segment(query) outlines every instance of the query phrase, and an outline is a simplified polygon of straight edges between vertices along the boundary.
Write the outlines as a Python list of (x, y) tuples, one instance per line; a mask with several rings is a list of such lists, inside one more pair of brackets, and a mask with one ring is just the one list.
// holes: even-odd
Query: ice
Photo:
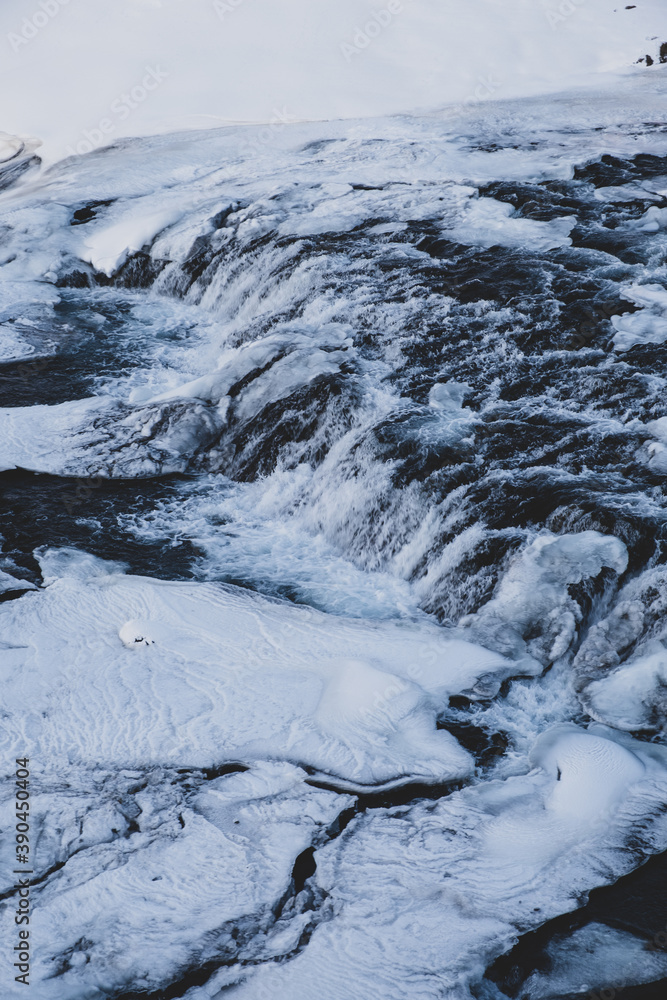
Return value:
[[(28, 592), (0, 605), (3, 759), (34, 754), (34, 813), (37, 836), (35, 995), (50, 1000), (92, 1000), (97, 994), (341, 998), (470, 997), (486, 967), (523, 933), (581, 904), (590, 889), (618, 878), (667, 844), (664, 810), (667, 768), (663, 749), (619, 731), (661, 733), (665, 717), (664, 572), (635, 568), (659, 557), (660, 476), (667, 468), (662, 376), (655, 366), (628, 379), (631, 358), (566, 350), (568, 308), (623, 296), (639, 310), (614, 319), (617, 351), (660, 339), (666, 306), (661, 232), (649, 228), (661, 214), (619, 226), (612, 239), (652, 258), (646, 266), (581, 246), (548, 181), (584, 200), (606, 247), (602, 210), (626, 218), (660, 207), (665, 178), (597, 189), (573, 175), (577, 168), (624, 173), (614, 162), (664, 154), (664, 72), (633, 68), (615, 87), (520, 101), (473, 102), (425, 115), (190, 132), (127, 141), (62, 163), (3, 192), (0, 329), (11, 357), (56, 356), (67, 376), (89, 357), (63, 358), (71, 329), (82, 327), (105, 359), (88, 379), (40, 379), (62, 390), (58, 405), (37, 405), (22, 381), (22, 405), (0, 410), (0, 463), (8, 469), (125, 480), (104, 485), (104, 515), (56, 510), (57, 530), (69, 536), (97, 523), (90, 548), (120, 555), (109, 562), (72, 547), (36, 551), (44, 587), (19, 579), (31, 561), (21, 517), (47, 518), (31, 495), (8, 544), (23, 547), (24, 570), (4, 562), (0, 586)], [(485, 184), (540, 186), (548, 212), (479, 195)], [(495, 260), (504, 276), (464, 301), (448, 256), (467, 281)], [(126, 575), (150, 547), (181, 582)], [(484, 4), (483, 36), (511, 25), (519, 8)], [(508, 748), (499, 758), (463, 748), (470, 731)], [(564, 40), (591, 11), (577, 8), (552, 32)], [(583, 399), (551, 374), (570, 363)], [(185, 569), (170, 564), (170, 543), (194, 553)], [(624, 66), (636, 35), (604, 58)], [(595, 25), (596, 46), (617, 17), (611, 9)], [(114, 499), (144, 477), (131, 508)], [(544, 49), (526, 57), (558, 76)], [(547, 21), (543, 10), (521, 4), (522, 16)], [(615, 728), (572, 726), (587, 715)], [(3, 801), (0, 826), (12, 825), (11, 801)], [(517, 265), (528, 277), (504, 293)], [(10, 485), (33, 480), (22, 472), (4, 477)], [(536, 386), (521, 384), (544, 361)], [(185, 472), (177, 485), (157, 477)]]
[(3, 132), (0, 135), (0, 162), (5, 162), (13, 159), (23, 151), (25, 143), (17, 136), (13, 136)]
[(0, 569), (0, 594), (14, 591), (18, 591), (36, 589), (35, 584), (25, 580), (18, 578), (4, 570)]
[(591, 627), (574, 659), (575, 683), (585, 710), (593, 717), (620, 730), (635, 731), (641, 730), (662, 731), (667, 721), (667, 704), (665, 697), (667, 666), (664, 595), (665, 591), (665, 569), (659, 564), (631, 578), (619, 592), (613, 604), (604, 616)]
[(63, 474), (82, 472), (95, 475), (94, 469), (101, 464), (89, 455), (89, 448), (106, 435), (103, 431), (96, 430), (93, 423), (97, 415), (108, 413), (111, 408), (107, 400), (99, 397), (90, 399), (73, 401), (53, 406), (44, 405), (0, 410), (0, 422), (2, 441), (0, 445), (0, 469), (9, 469), (20, 467), (34, 471), (53, 472)]
[(647, 284), (645, 285), (634, 285), (622, 291), (622, 297), (642, 307), (638, 312), (611, 317), (611, 322), (617, 332), (613, 338), (615, 349), (621, 351), (626, 351), (636, 344), (648, 343), (661, 344), (667, 339), (667, 291), (662, 285)]
[(69, 551), (42, 554), (48, 586), (44, 591), (0, 608), (1, 638), (8, 646), (4, 670), (5, 711), (18, 714), (26, 682), (33, 692), (25, 731), (7, 724), (4, 740), (7, 752), (28, 733), (36, 756), (130, 766), (186, 761), (192, 766), (209, 767), (226, 760), (285, 759), (363, 786), (401, 778), (437, 782), (452, 781), (471, 772), (472, 759), (446, 731), (436, 731), (435, 720), (453, 694), (473, 688), (479, 677), (494, 674), (501, 680), (516, 671), (516, 665), (497, 654), (442, 631), (432, 622), (369, 623), (335, 618), (240, 591), (207, 584), (165, 583), (124, 575), (112, 564), (104, 576), (99, 561)]
[[(291, 873), (298, 854), (326, 836), (326, 832), (352, 799), (304, 785), (305, 772), (282, 763), (259, 762), (251, 770), (214, 779), (190, 797), (175, 773), (163, 787), (155, 781), (160, 772), (138, 773), (134, 780), (100, 772), (100, 791), (74, 794), (67, 787), (49, 802), (35, 796), (34, 827), (46, 823), (40, 861), (51, 846), (57, 859), (67, 860), (54, 883), (32, 887), (34, 935), (40, 941), (32, 960), (31, 988), (41, 1000), (73, 1000), (107, 991), (145, 990), (152, 993), (178, 976), (184, 968), (204, 965), (223, 950), (231, 960), (261, 961), (277, 949), (295, 947), (314, 916), (291, 903)], [(8, 949), (2, 959), (3, 982), (13, 983)], [(56, 821), (69, 844), (61, 848), (51, 843)], [(13, 912), (4, 908), (3, 932), (12, 937)], [(70, 769), (70, 782), (81, 776)], [(130, 826), (122, 812), (133, 817)]]
[(667, 288), (661, 285), (649, 283), (650, 284), (634, 285), (623, 290), (621, 297), (639, 306), (656, 308), (659, 310), (667, 311)]
[(652, 190), (650, 182), (640, 186), (629, 184), (614, 186), (602, 186), (595, 189), (594, 196), (596, 200), (605, 202), (618, 203), (641, 201), (661, 201), (663, 196), (657, 191)]
[(593, 922), (549, 943), (546, 952), (552, 969), (533, 972), (520, 987), (534, 1000), (558, 1000), (565, 995), (582, 993), (590, 995), (592, 990), (598, 997), (604, 990), (618, 992), (627, 986), (658, 981), (667, 977), (667, 955), (659, 949), (623, 930), (604, 924)]
[(667, 228), (667, 208), (659, 208), (652, 205), (636, 224), (636, 228), (643, 232), (651, 233), (656, 232), (663, 228)]
[(645, 425), (646, 430), (654, 439), (647, 444), (648, 466), (660, 474), (667, 472), (667, 417), (661, 417), (656, 420), (650, 421)]
[(603, 727), (588, 732), (567, 725), (546, 733), (534, 750), (535, 769), (528, 774), (467, 789), (438, 801), (369, 812), (352, 823), (348, 835), (317, 851), (316, 883), (332, 895), (335, 918), (318, 926), (306, 950), (289, 963), (246, 973), (234, 996), (264, 1000), (273, 997), (369, 998), (438, 997), (469, 998), (468, 988), (498, 954), (508, 949), (520, 934), (572, 907), (592, 886), (618, 878), (631, 864), (623, 849), (629, 835), (636, 830), (650, 851), (664, 849), (667, 833), (664, 817), (644, 826), (646, 815), (653, 815), (666, 790), (665, 751), (631, 740), (625, 742)]
[(158, 233), (175, 223), (183, 215), (184, 207), (179, 210), (169, 208), (144, 216), (135, 211), (131, 217), (121, 220), (106, 228), (101, 228), (87, 234), (85, 241), (85, 249), (81, 254), (82, 259), (91, 263), (95, 269), (110, 276), (118, 270), (130, 254), (137, 252), (144, 246), (153, 242)]
[(444, 228), (448, 236), (463, 243), (472, 243), (485, 246), (527, 247), (546, 250), (571, 245), (569, 234), (576, 223), (575, 217), (564, 217), (555, 219), (547, 223), (517, 217), (511, 205), (488, 198), (479, 198), (471, 201), (458, 226)]
[(626, 351), (637, 344), (663, 344), (667, 338), (667, 317), (653, 314), (643, 310), (634, 314), (612, 317), (612, 324), (617, 331), (613, 338), (614, 347), (619, 351)]
[[(546, 663), (553, 662), (567, 651), (573, 639), (580, 610), (567, 591), (570, 585), (598, 575), (605, 566), (622, 575), (627, 566), (628, 555), (625, 546), (619, 539), (590, 530), (574, 534), (552, 535), (546, 533), (537, 537), (514, 560), (502, 578), (492, 599), (475, 614), (463, 620), (461, 624), (470, 628), (474, 636), (481, 637), (494, 648), (500, 648), (514, 655), (528, 654)], [(525, 646), (521, 638), (537, 631), (538, 635)]]
[(633, 731), (644, 729), (662, 729), (667, 723), (667, 650), (661, 642), (654, 640), (644, 646), (640, 654), (632, 657), (607, 675), (591, 683), (582, 693), (584, 703), (593, 717), (619, 729)]

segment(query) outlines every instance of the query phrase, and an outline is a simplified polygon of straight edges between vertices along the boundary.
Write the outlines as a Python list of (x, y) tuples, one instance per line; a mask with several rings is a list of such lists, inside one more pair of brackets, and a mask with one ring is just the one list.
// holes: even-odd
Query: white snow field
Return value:
[(553, 92), (628, 71), (647, 55), (658, 63), (660, 43), (667, 39), (667, 10), (661, 0), (645, 0), (632, 6), (609, 0), (320, 0), (161, 0), (34, 0), (4, 0), (0, 14), (3, 55), (0, 77), (0, 121), (5, 132), (39, 138), (48, 163), (61, 158), (70, 150), (83, 153), (128, 135), (237, 122), (263, 122), (278, 128), (285, 122), (383, 115), (442, 105)]

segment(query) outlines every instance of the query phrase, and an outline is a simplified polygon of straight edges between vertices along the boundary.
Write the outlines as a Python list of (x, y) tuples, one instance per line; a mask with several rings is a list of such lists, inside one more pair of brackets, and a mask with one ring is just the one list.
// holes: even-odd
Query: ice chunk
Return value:
[(662, 201), (662, 194), (653, 191), (647, 186), (641, 185), (627, 184), (616, 186), (605, 186), (596, 188), (594, 192), (594, 198), (599, 201), (615, 203), (633, 202), (638, 200), (651, 201)]
[(656, 420), (650, 421), (645, 425), (646, 430), (655, 438), (646, 447), (648, 455), (648, 466), (655, 471), (659, 473), (667, 473), (667, 417), (661, 417)]
[(0, 594), (16, 591), (36, 589), (35, 585), (28, 581), (18, 578), (0, 568)]
[(522, 218), (516, 215), (513, 205), (492, 199), (480, 197), (471, 200), (460, 221), (451, 227), (445, 225), (445, 231), (448, 236), (461, 242), (486, 246), (528, 247), (535, 250), (546, 250), (571, 245), (570, 232), (576, 224), (576, 218), (572, 216), (557, 218), (547, 222), (543, 222)]
[(667, 338), (667, 316), (657, 315), (644, 309), (636, 313), (612, 317), (612, 325), (617, 332), (613, 337), (614, 348), (619, 351), (623, 352), (638, 344), (648, 343), (655, 344), (663, 344)]
[(654, 982), (667, 977), (667, 954), (656, 947), (647, 947), (647, 942), (626, 931), (594, 922), (575, 930), (566, 937), (557, 936), (547, 945), (548, 967), (532, 973), (521, 986), (520, 996), (530, 996), (532, 1000), (560, 1000), (564, 995), (605, 996), (618, 992), (625, 986)]
[(576, 534), (540, 535), (516, 557), (501, 580), (492, 599), (475, 614), (464, 619), (461, 624), (471, 629), (475, 636), (486, 636), (486, 641), (495, 648), (513, 651), (518, 656), (523, 648), (519, 638), (538, 628), (541, 637), (532, 641), (528, 651), (544, 662), (551, 662), (566, 652), (574, 636), (576, 622), (581, 613), (569, 595), (567, 587), (584, 579), (597, 576), (605, 566), (623, 574), (627, 566), (628, 556), (625, 545), (617, 538), (589, 530)]
[(120, 268), (130, 254), (137, 252), (155, 239), (156, 235), (180, 219), (186, 209), (170, 207), (145, 215), (135, 211), (131, 216), (122, 219), (107, 227), (98, 227), (86, 233), (81, 259), (91, 263), (94, 268), (110, 277)]
[(644, 646), (640, 652), (607, 675), (590, 683), (581, 694), (583, 703), (594, 718), (620, 729), (631, 731), (643, 729), (662, 729), (667, 723), (667, 648), (657, 640), (652, 640)]
[(636, 344), (649, 343), (662, 344), (667, 338), (667, 290), (661, 285), (650, 283), (645, 285), (633, 285), (622, 290), (622, 297), (643, 308), (638, 312), (611, 317), (612, 324), (616, 331), (613, 340), (615, 348), (620, 351), (626, 351)]
[(651, 206), (647, 211), (633, 226), (643, 232), (657, 232), (663, 228), (667, 228), (667, 208), (659, 208), (655, 206)]

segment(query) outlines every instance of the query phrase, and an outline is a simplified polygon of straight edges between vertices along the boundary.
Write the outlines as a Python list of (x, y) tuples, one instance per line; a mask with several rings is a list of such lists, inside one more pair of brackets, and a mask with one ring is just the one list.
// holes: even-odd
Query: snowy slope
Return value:
[(641, 0), (633, 6), (614, 0), (317, 0), (114, 0), (42, 0), (4, 0), (0, 14), (3, 54), (0, 75), (0, 130), (43, 140), (42, 154), (50, 161), (131, 135), (244, 121), (268, 122), (278, 129), (286, 121), (374, 115), (553, 91), (600, 80), (600, 75), (644, 71), (646, 64), (635, 65), (647, 55), (658, 62), (661, 42), (667, 42), (667, 6), (660, 0)]

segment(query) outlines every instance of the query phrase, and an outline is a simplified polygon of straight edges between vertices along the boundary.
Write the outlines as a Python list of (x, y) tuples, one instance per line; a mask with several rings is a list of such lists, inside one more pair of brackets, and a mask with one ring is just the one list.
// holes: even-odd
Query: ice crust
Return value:
[(521, 986), (535, 1000), (559, 1000), (563, 995), (594, 992), (599, 996), (602, 989), (618, 992), (626, 986), (659, 981), (667, 976), (667, 955), (657, 947), (651, 948), (651, 943), (619, 929), (594, 922), (549, 945), (547, 953), (552, 963), (552, 971), (533, 972)]
[[(572, 725), (546, 732), (534, 748), (535, 769), (526, 775), (461, 791), (436, 804), (428, 803), (374, 812), (359, 818), (346, 836), (317, 851), (317, 881), (331, 896), (337, 918), (317, 928), (307, 950), (283, 967), (265, 966), (249, 977), (233, 995), (261, 1000), (284, 995), (299, 1000), (316, 994), (322, 998), (403, 998), (408, 990), (411, 996), (469, 998), (468, 984), (472, 968), (481, 976), (486, 964), (513, 944), (517, 935), (574, 906), (593, 884), (618, 877), (628, 830), (665, 795), (665, 749), (617, 739), (612, 730), (601, 728), (585, 732)], [(650, 838), (662, 847), (667, 831), (663, 818), (651, 826)]]
[[(54, 883), (33, 889), (34, 937), (40, 944), (33, 961), (31, 989), (40, 1000), (76, 1000), (131, 989), (153, 990), (179, 976), (183, 968), (199, 966), (226, 951), (230, 958), (270, 959), (275, 951), (295, 949), (313, 917), (297, 910), (278, 919), (279, 901), (289, 899), (292, 868), (299, 853), (320, 840), (352, 799), (304, 785), (305, 772), (288, 764), (263, 762), (244, 773), (235, 773), (209, 781), (197, 795), (190, 795), (176, 772), (97, 770), (97, 789), (87, 789), (76, 767), (69, 772), (70, 784), (53, 796), (34, 796), (33, 828), (42, 832), (39, 864), (44, 872), (56, 862), (67, 862)], [(13, 910), (5, 908), (2, 919), (4, 933), (13, 936)], [(13, 983), (13, 973), (4, 954), (0, 968), (5, 984)], [(5, 800), (2, 812), (10, 817), (13, 803)], [(21, 996), (19, 984), (3, 994)]]
[[(229, 760), (286, 759), (362, 787), (404, 778), (446, 783), (471, 774), (473, 760), (447, 732), (436, 732), (435, 721), (451, 695), (473, 689), (479, 677), (493, 675), (500, 681), (518, 670), (515, 664), (494, 652), (442, 632), (434, 623), (369, 623), (349, 621), (211, 584), (163, 583), (117, 573), (105, 574), (85, 556), (68, 560), (46, 553), (48, 588), (31, 599), (6, 604), (0, 611), (5, 710), (17, 716), (15, 725), (4, 729), (7, 754), (20, 753), (19, 741), (29, 734), (35, 755), (85, 764), (132, 766), (180, 761), (194, 767), (210, 767)], [(20, 724), (18, 716), (27, 683), (33, 692), (30, 715)], [(53, 580), (51, 567), (59, 564), (67, 575)]]
[[(157, 990), (187, 967), (227, 950), (229, 962), (207, 986), (209, 997), (234, 982), (239, 996), (338, 998), (417, 995), (469, 997), (466, 984), (522, 932), (571, 907), (588, 889), (621, 876), (644, 854), (667, 848), (667, 828), (660, 805), (667, 793), (666, 751), (599, 726), (556, 725), (537, 738), (526, 773), (469, 787), (433, 802), (370, 811), (355, 818), (340, 838), (328, 833), (352, 799), (312, 787), (325, 770), (343, 789), (403, 776), (440, 781), (470, 774), (470, 758), (447, 733), (434, 731), (433, 720), (450, 695), (472, 684), (482, 671), (505, 675), (512, 667), (499, 655), (454, 638), (433, 625), (353, 622), (209, 584), (172, 584), (125, 576), (118, 567), (70, 549), (39, 552), (47, 588), (0, 607), (5, 712), (16, 713), (3, 730), (6, 760), (23, 751), (69, 778), (72, 792), (40, 793), (42, 764), (38, 770), (33, 819), (45, 831), (40, 870), (66, 860), (60, 875), (37, 890), (37, 996), (49, 1000), (94, 996), (97, 987)], [(192, 795), (167, 773), (221, 765), (242, 761), (251, 770), (214, 779)], [(286, 906), (295, 857), (313, 843), (318, 848), (310, 894)], [(276, 966), (270, 957), (288, 953), (293, 961)], [(298, 946), (306, 928), (313, 934), (305, 951)], [(24, 714), (26, 690), (30, 690), (32, 712)], [(632, 836), (636, 854), (624, 849)], [(57, 968), (57, 980), (42, 978)]]
[[(473, 786), (432, 803), (369, 811), (316, 853), (315, 913), (291, 904), (276, 922), (276, 901), (289, 892), (289, 874), (297, 855), (323, 835), (352, 800), (304, 785), (304, 779), (352, 791), (400, 779), (445, 782), (472, 775), (472, 760), (450, 735), (433, 725), (452, 695), (513, 674), (519, 665), (427, 622), (362, 622), (326, 615), (217, 585), (159, 582), (123, 574), (122, 568), (73, 549), (38, 552), (46, 588), (0, 607), (3, 656), (4, 756), (26, 753), (83, 783), (78, 802), (36, 798), (37, 822), (54, 831), (54, 809), (60, 813), (61, 840), (50, 835), (39, 855), (42, 867), (70, 858), (59, 877), (39, 891), (39, 996), (47, 1000), (94, 996), (95, 985), (158, 988), (184, 968), (228, 948), (230, 964), (210, 982), (211, 997), (226, 983), (249, 997), (353, 997), (403, 997), (408, 987), (435, 998), (445, 983), (454, 996), (468, 997), (465, 984), (523, 931), (568, 908), (591, 887), (619, 876), (634, 863), (622, 846), (633, 835), (646, 854), (667, 847), (667, 832), (658, 805), (667, 792), (666, 752), (599, 727), (587, 731), (566, 723), (539, 736), (524, 774)], [(523, 598), (511, 581), (499, 588), (526, 622), (535, 611), (536, 579), (542, 576), (541, 613), (562, 601), (565, 584), (610, 562), (622, 571), (626, 557), (620, 542), (592, 533), (574, 549), (568, 537), (538, 539), (522, 558), (538, 575)], [(207, 769), (226, 763), (250, 765), (251, 771), (214, 779), (193, 798), (164, 783), (165, 768)], [(194, 891), (203, 858), (222, 858), (204, 893)], [(124, 796), (112, 792), (111, 772), (131, 778)], [(294, 953), (287, 965), (273, 965), (272, 954)], [(307, 927), (314, 933), (303, 953), (298, 944)], [(56, 982), (42, 979), (49, 967), (61, 970)], [(91, 777), (105, 794), (87, 790)]]

